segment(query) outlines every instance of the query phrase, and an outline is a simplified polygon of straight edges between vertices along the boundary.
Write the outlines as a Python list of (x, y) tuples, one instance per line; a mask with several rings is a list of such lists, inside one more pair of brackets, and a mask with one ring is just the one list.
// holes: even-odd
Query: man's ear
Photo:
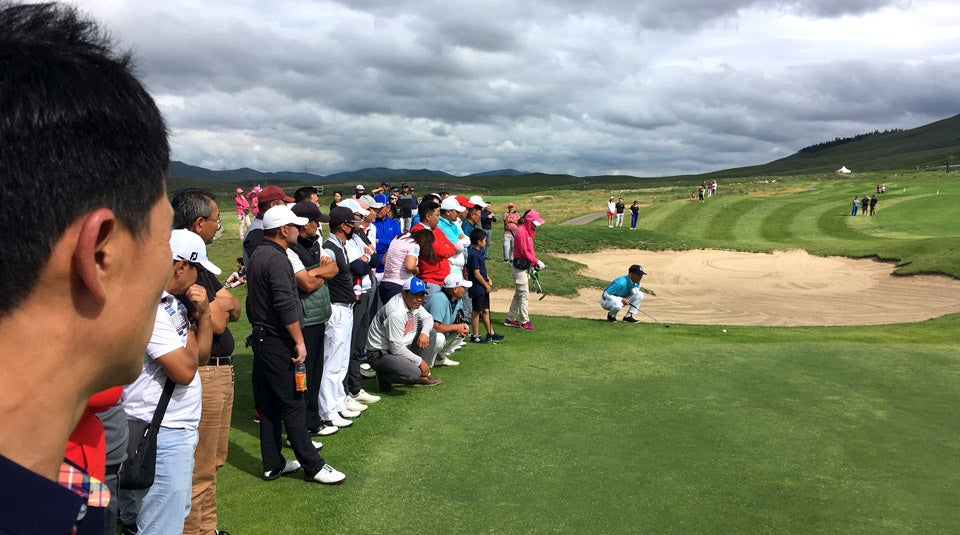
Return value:
[(107, 245), (119, 230), (118, 222), (114, 213), (105, 207), (89, 213), (84, 220), (80, 229), (72, 259), (73, 267), (81, 283), (93, 298), (98, 302), (103, 303), (106, 299), (106, 271), (110, 266), (112, 259), (106, 250)]

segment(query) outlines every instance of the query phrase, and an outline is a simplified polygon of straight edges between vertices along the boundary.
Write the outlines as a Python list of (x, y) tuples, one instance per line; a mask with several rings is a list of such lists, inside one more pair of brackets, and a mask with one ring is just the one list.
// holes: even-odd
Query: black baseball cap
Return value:
[(628, 272), (634, 274), (641, 276), (645, 275), (645, 273), (643, 269), (640, 265), (636, 264), (630, 266)]

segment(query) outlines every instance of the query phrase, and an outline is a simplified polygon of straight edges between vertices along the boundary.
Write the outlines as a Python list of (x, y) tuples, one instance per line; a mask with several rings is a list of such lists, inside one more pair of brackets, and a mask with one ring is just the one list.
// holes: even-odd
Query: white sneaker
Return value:
[(330, 485), (336, 485), (342, 483), (346, 478), (345, 474), (338, 471), (328, 464), (324, 464), (320, 471), (313, 476), (312, 480), (319, 483)]
[(344, 418), (351, 419), (358, 418), (361, 414), (361, 412), (348, 409), (339, 411), (339, 415)]
[(338, 428), (351, 427), (349, 426), (353, 425), (353, 420), (345, 419), (338, 414), (334, 416), (329, 421), (325, 422), (325, 426), (335, 426)]
[(361, 378), (368, 378), (366, 379), (374, 378), (377, 376), (375, 371), (371, 370), (361, 370), (360, 373)]
[(268, 481), (278, 479), (281, 475), (299, 470), (301, 466), (299, 462), (295, 460), (286, 460), (285, 466), (281, 470), (277, 471), (275, 470), (264, 472), (264, 479)]
[[(319, 451), (323, 448), (323, 446), (322, 442), (316, 441), (311, 441), (314, 448)], [(289, 439), (290, 438), (288, 438), (285, 443), (287, 447), (292, 447), (292, 445)]]
[(447, 357), (448, 358), (437, 358), (435, 362), (434, 366), (448, 366), (452, 367), (461, 365), (460, 363)]
[(368, 409), (368, 406), (363, 404), (358, 401), (353, 397), (348, 395), (345, 401), (345, 406), (347, 410), (358, 412), (362, 412)]
[(338, 433), (339, 428), (333, 425), (329, 425), (326, 423), (321, 423), (321, 426), (315, 429), (309, 430), (311, 435), (322, 436), (328, 436)]
[(453, 349), (453, 351), (457, 351), (461, 349), (467, 345), (467, 343), (465, 339), (461, 339), (457, 346)]
[(358, 401), (365, 404), (372, 404), (376, 403), (380, 401), (381, 397), (367, 393), (365, 390), (361, 389), (357, 395), (352, 397)]

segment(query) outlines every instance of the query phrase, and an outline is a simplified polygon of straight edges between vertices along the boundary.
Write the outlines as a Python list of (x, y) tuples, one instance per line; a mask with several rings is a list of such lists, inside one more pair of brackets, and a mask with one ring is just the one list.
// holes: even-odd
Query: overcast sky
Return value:
[(763, 163), (792, 154), (803, 146), (880, 129), (915, 127), (960, 113), (960, 3), (955, 0), (508, 0), (355, 0), (342, 2), (297, 0), (165, 0), (157, 3), (126, 0), (72, 0), (84, 11), (97, 17), (121, 45), (134, 50), (140, 74), (159, 103), (171, 130), (174, 159), (213, 169), (249, 167), (264, 171), (307, 171), (324, 175), (368, 167), (429, 168), (459, 175), (504, 168), (575, 175), (622, 174), (653, 176), (703, 172)]

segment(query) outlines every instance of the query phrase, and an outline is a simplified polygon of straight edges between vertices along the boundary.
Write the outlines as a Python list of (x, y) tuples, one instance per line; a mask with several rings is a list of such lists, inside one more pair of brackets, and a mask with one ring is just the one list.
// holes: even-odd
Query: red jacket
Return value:
[[(450, 273), (450, 268), (448, 259), (456, 253), (455, 247), (446, 236), (444, 232), (438, 228), (430, 229), (435, 237), (433, 247), (434, 251), (440, 259), (438, 263), (430, 263), (424, 260), (422, 255), (418, 262), (418, 267), (419, 271), (418, 278), (427, 283), (442, 285), (444, 280)], [(419, 223), (411, 228), (411, 232), (429, 229), (425, 225)]]

